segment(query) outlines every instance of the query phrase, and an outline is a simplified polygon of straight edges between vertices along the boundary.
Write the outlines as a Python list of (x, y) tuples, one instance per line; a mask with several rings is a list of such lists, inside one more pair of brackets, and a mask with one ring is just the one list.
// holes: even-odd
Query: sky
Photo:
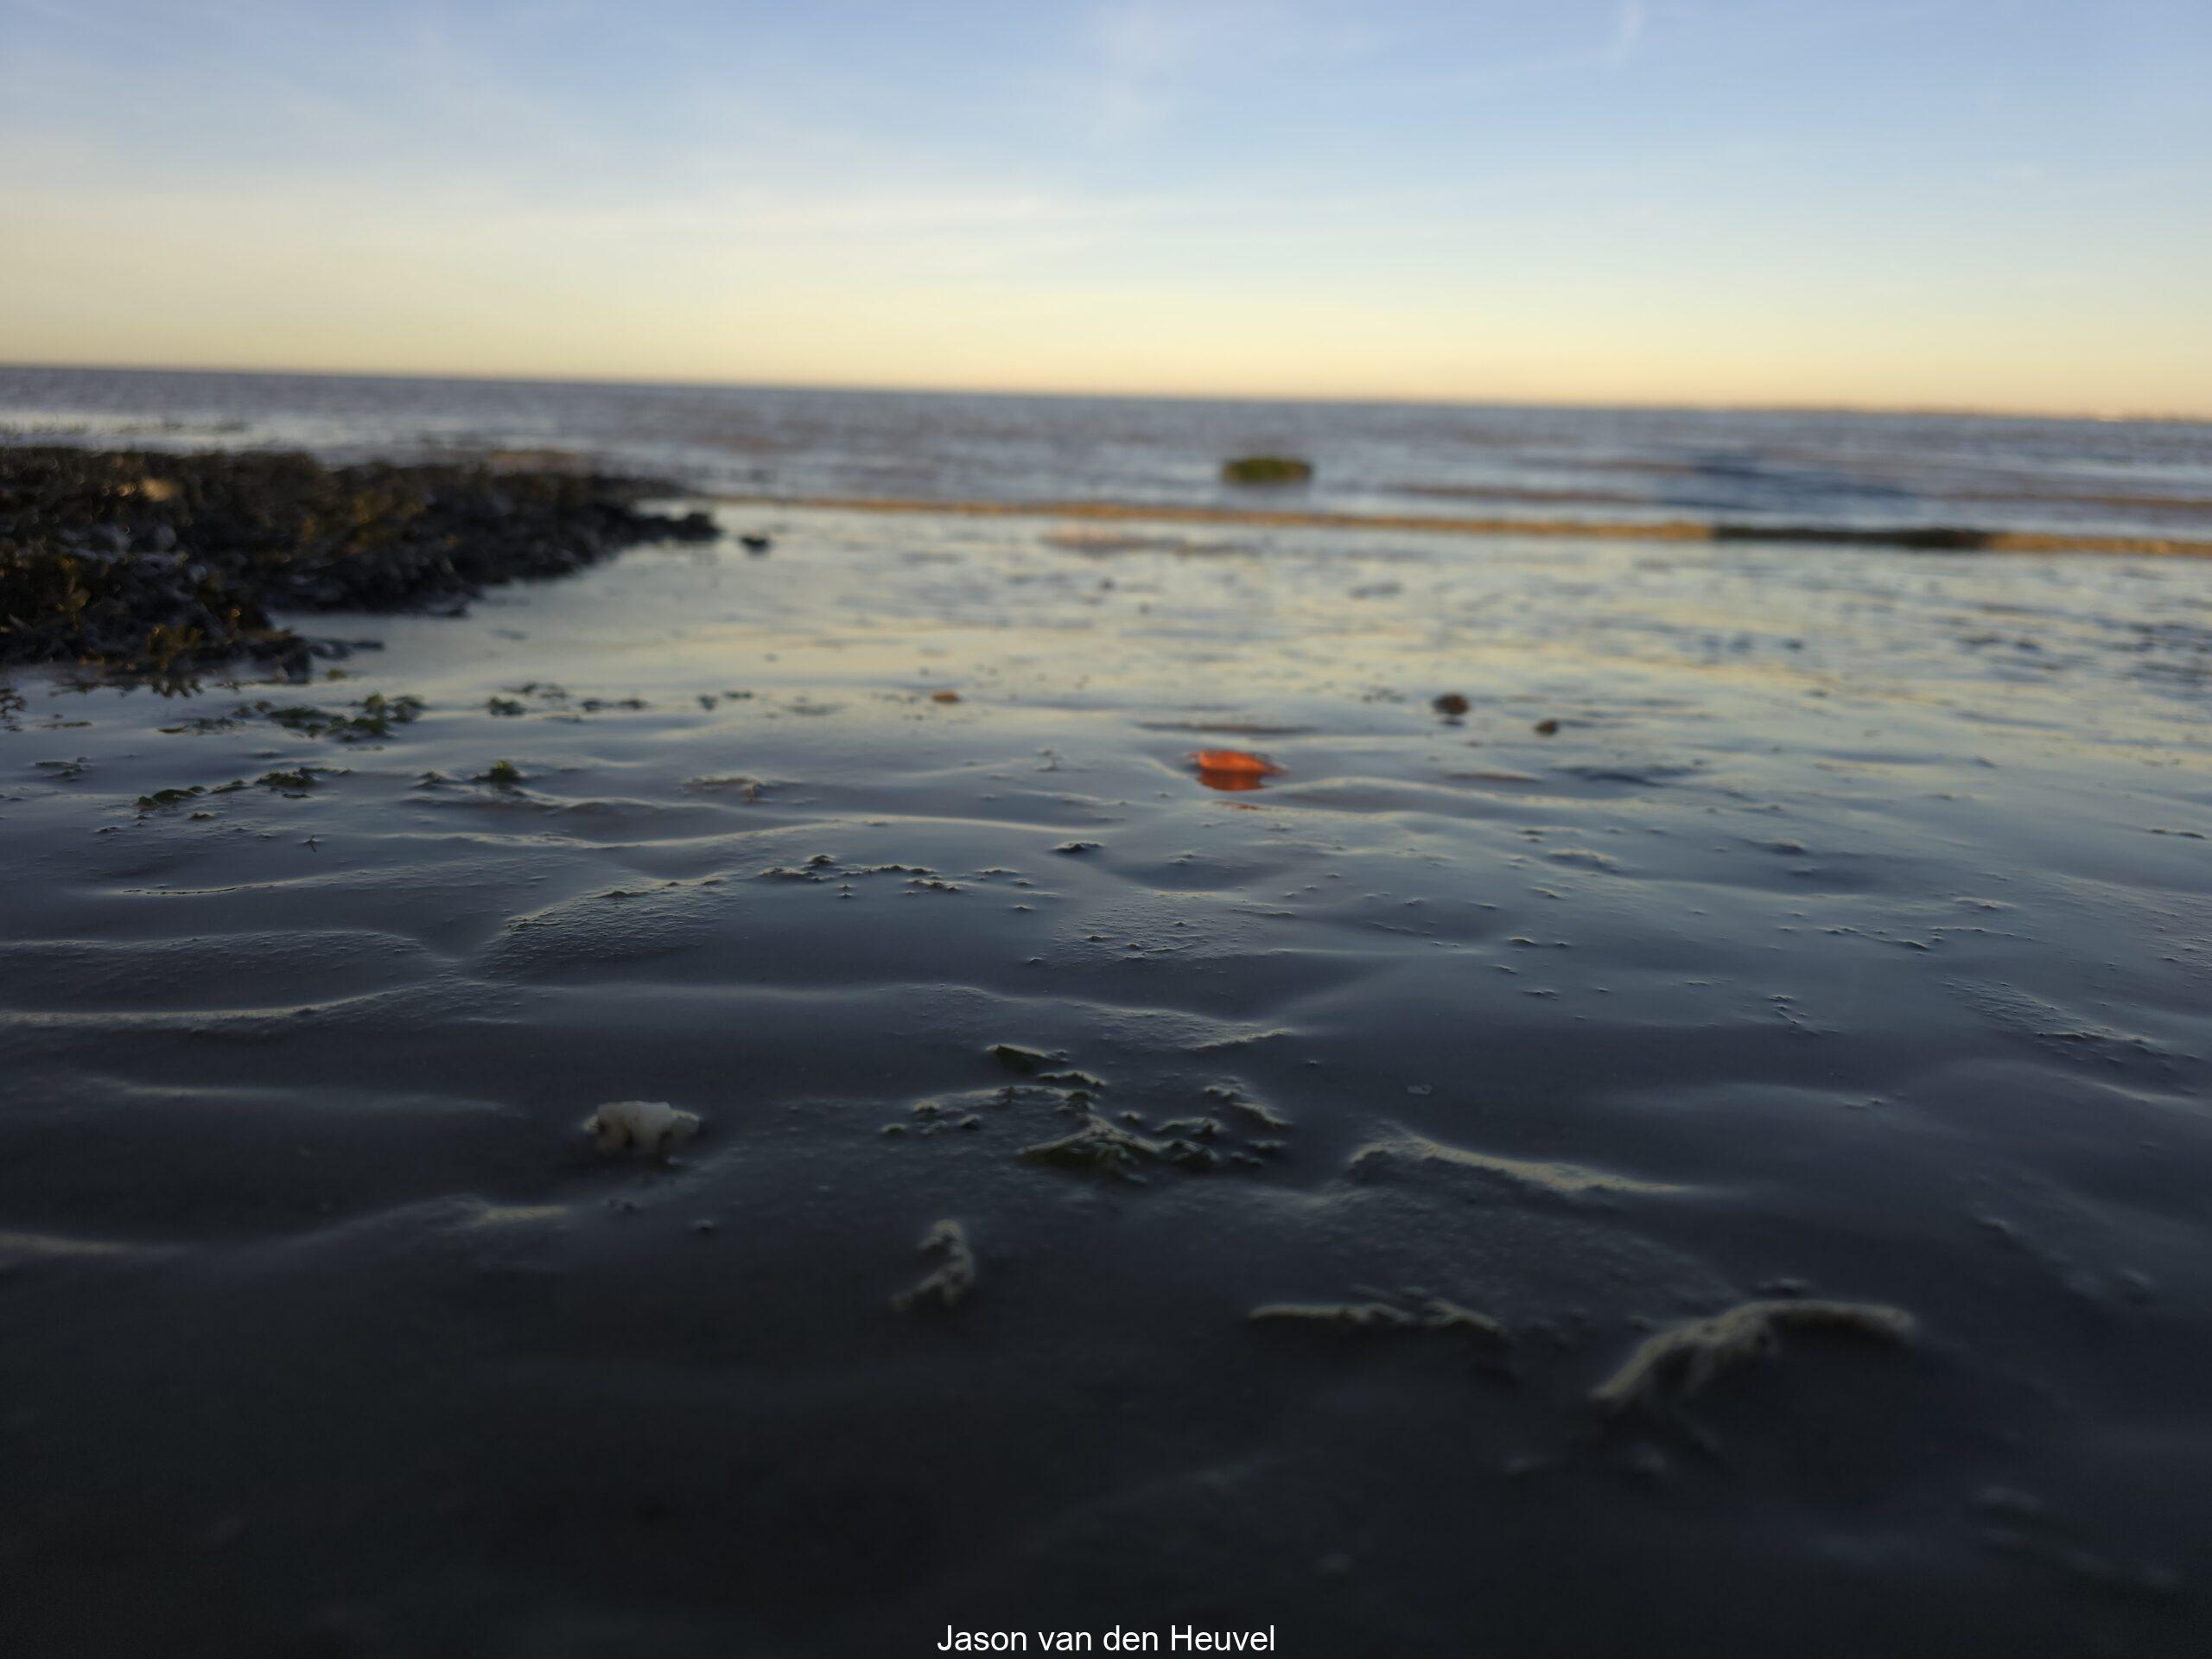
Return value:
[(882, 386), (1529, 402), (1976, 408), (2059, 413), (2212, 413), (2212, 3), (2169, 0), (0, 0), (0, 361)]

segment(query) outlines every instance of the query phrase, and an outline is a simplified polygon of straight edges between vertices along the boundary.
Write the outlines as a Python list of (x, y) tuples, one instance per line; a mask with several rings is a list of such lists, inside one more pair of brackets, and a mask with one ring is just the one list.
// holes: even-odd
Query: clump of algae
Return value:
[(410, 724), (419, 717), (426, 706), (422, 699), (410, 695), (390, 698), (374, 692), (353, 705), (354, 712), (329, 710), (308, 705), (277, 706), (264, 699), (238, 709), (238, 718), (258, 716), (302, 735), (332, 738), (343, 742), (375, 741), (391, 738), (395, 726)]
[(1246, 1096), (1236, 1085), (1224, 1083), (1207, 1085), (1204, 1092), (1207, 1097), (1249, 1118), (1260, 1127), (1273, 1131), (1285, 1130), (1292, 1127), (1290, 1122), (1263, 1103)]
[(142, 813), (168, 809), (182, 804), (206, 792), (204, 785), (164, 788), (137, 798), (137, 807)]
[(977, 1275), (976, 1257), (962, 1224), (953, 1218), (938, 1222), (923, 1241), (921, 1252), (940, 1254), (944, 1258), (937, 1268), (918, 1283), (891, 1298), (893, 1309), (901, 1312), (933, 1303), (946, 1312), (957, 1306), (973, 1290)]
[(1166, 1144), (1139, 1136), (1092, 1114), (1073, 1135), (1024, 1147), (1019, 1154), (1023, 1161), (1059, 1168), (1095, 1173), (1108, 1178), (1141, 1185), (1146, 1178), (1137, 1172), (1143, 1164), (1162, 1160), (1170, 1150)]
[(273, 791), (296, 797), (316, 789), (326, 777), (346, 775), (345, 769), (302, 766), (295, 769), (270, 771), (251, 782), (239, 778), (215, 786), (196, 785), (166, 788), (137, 798), (136, 804), (141, 814), (168, 810), (202, 796), (232, 794), (248, 790), (257, 784)]
[(1881, 1305), (1821, 1300), (1782, 1300), (1745, 1303), (1712, 1316), (1672, 1327), (1649, 1338), (1607, 1381), (1592, 1392), (1592, 1402), (1610, 1416), (1640, 1406), (1657, 1410), (1698, 1393), (1722, 1374), (1773, 1352), (1784, 1329), (1834, 1332), (1898, 1346), (1910, 1340), (1918, 1325), (1912, 1315), (1900, 1309)]
[[(1131, 1109), (1120, 1112), (1118, 1123), (1101, 1115), (1095, 1104), (1107, 1085), (1103, 1080), (1072, 1067), (1046, 1072), (1046, 1065), (1065, 1065), (1060, 1057), (1000, 1043), (988, 1052), (1002, 1066), (1033, 1079), (1033, 1089), (1050, 1088), (1063, 1092), (1058, 1109), (1078, 1125), (1071, 1134), (1022, 1148), (1019, 1155), (1025, 1161), (1143, 1185), (1142, 1166), (1159, 1164), (1196, 1175), (1225, 1170), (1257, 1171), (1284, 1149), (1279, 1139), (1249, 1139), (1241, 1146), (1221, 1118), (1211, 1116), (1164, 1118), (1148, 1124), (1143, 1115)], [(1288, 1122), (1224, 1084), (1206, 1089), (1208, 1101), (1236, 1108), (1264, 1127), (1286, 1128)], [(1013, 1089), (1002, 1092), (1012, 1101)]]

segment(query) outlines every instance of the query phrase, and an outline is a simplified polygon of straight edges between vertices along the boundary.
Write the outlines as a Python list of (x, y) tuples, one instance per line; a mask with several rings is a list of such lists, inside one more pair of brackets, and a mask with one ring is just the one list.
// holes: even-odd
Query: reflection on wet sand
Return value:
[[(982, 499), (791, 496), (724, 493), (715, 499), (729, 506), (886, 514), (1232, 525), (1253, 529), (1404, 532), (1484, 537), (1521, 537), (1669, 543), (1738, 542), (1902, 549), (1927, 551), (2033, 554), (2073, 552), (2141, 557), (2212, 557), (2212, 537), (1905, 524), (1877, 528), (1771, 520), (1746, 523), (1662, 518), (1607, 519), (1589, 518), (1485, 517), (1203, 506), (1185, 504), (1071, 500), (1034, 502)], [(1160, 550), (1160, 538), (1148, 536), (1107, 536), (1064, 530), (1054, 533), (1056, 544), (1080, 552), (1108, 554)], [(1185, 552), (1246, 551), (1245, 548), (1192, 545)]]

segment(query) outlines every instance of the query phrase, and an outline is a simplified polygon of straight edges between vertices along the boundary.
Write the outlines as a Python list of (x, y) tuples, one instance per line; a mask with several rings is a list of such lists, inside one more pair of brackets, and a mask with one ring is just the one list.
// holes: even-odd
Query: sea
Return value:
[[(0, 442), (303, 448), (334, 458), (554, 451), (664, 477), (700, 492), (817, 499), (1150, 504), (1236, 508), (1262, 503), (1330, 513), (1501, 517), (1539, 525), (1579, 521), (1805, 526), (1867, 531), (1944, 527), (2164, 537), (2212, 535), (2212, 423), (2183, 421), (2044, 419), (1980, 415), (1228, 401), (0, 366)], [(1310, 486), (1262, 493), (1223, 483), (1222, 461), (1248, 454), (1293, 454), (1315, 467)]]

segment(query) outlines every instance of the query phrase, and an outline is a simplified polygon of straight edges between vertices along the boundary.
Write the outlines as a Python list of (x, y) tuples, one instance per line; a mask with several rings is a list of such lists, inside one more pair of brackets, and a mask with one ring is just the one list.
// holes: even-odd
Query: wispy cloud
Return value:
[(1160, 115), (1180, 78), (1210, 48), (1224, 42), (1255, 22), (1254, 14), (1271, 8), (1240, 3), (1172, 4), (1155, 0), (1126, 0), (1094, 14), (1090, 32), (1096, 59), (1094, 92), (1096, 137), (1109, 142), (1128, 139), (1147, 129)]
[(1091, 13), (1086, 35), (1094, 61), (1090, 85), (1096, 137), (1109, 142), (1146, 135), (1183, 111), (1199, 91), (1245, 73), (1320, 63), (1343, 67), (1375, 48), (1378, 37), (1357, 14), (1336, 0), (1121, 0)]
[(1611, 33), (1605, 48), (1605, 60), (1609, 65), (1618, 67), (1624, 65), (1630, 60), (1645, 34), (1649, 22), (1649, 10), (1643, 0), (1623, 0), (1615, 15)]

